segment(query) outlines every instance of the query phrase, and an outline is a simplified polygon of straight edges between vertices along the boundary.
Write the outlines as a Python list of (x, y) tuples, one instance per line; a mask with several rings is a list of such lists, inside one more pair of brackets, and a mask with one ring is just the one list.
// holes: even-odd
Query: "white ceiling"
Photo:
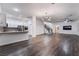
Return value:
[[(74, 20), (78, 20), (79, 14), (79, 4), (77, 3), (57, 3), (53, 4), (49, 3), (2, 3), (4, 4), (0, 4), (2, 7), (2, 11), (8, 14), (11, 14), (17, 17), (28, 17), (35, 16), (39, 17), (46, 16), (50, 16), (53, 18), (51, 19), (54, 23), (54, 21), (58, 21), (65, 20), (63, 19), (69, 16), (69, 15), (73, 15), (70, 17)], [(14, 11), (13, 8), (17, 8), (20, 10), (18, 12)], [(45, 14), (46, 13), (48, 14)]]

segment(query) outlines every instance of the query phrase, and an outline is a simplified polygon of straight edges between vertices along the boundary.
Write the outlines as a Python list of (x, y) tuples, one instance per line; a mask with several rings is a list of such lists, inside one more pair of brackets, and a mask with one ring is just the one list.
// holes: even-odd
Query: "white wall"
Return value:
[(79, 35), (79, 20), (75, 22), (76, 26), (77, 29), (76, 34)]
[[(29, 30), (29, 34), (33, 36), (33, 34), (35, 34), (35, 35), (39, 35), (44, 33), (44, 23), (42, 22), (42, 20), (36, 18), (36, 20), (33, 21), (33, 18), (32, 18), (28, 21), (28, 30)], [(33, 33), (35, 29), (35, 33)], [(34, 22), (34, 23), (33, 22)], [(36, 24), (35, 24), (36, 23)], [(34, 25), (33, 24), (34, 24)]]
[(28, 24), (28, 32), (29, 30), (28, 34), (31, 35), (32, 35), (32, 19), (29, 19)]
[(9, 27), (17, 27), (19, 25), (23, 25), (28, 26), (28, 20), (30, 19), (26, 18), (26, 20), (23, 20), (22, 18), (22, 20), (14, 18), (6, 18), (6, 22), (7, 22)]
[(23, 20), (18, 19), (9, 17), (6, 19), (6, 23), (7, 22), (9, 27), (18, 27), (16, 26), (21, 25), (28, 26), (28, 32), (29, 30), (28, 34), (31, 35), (32, 35), (32, 19), (31, 18), (27, 18)]
[(38, 19), (36, 21), (36, 34), (39, 35), (44, 33), (44, 24), (42, 20)]
[[(78, 31), (77, 22), (71, 22), (67, 23), (61, 22), (57, 22), (59, 23), (55, 23), (55, 27), (57, 24), (59, 27), (59, 33), (70, 34), (77, 34)], [(72, 26), (72, 30), (63, 30), (63, 26), (65, 26), (66, 25), (71, 25)]]

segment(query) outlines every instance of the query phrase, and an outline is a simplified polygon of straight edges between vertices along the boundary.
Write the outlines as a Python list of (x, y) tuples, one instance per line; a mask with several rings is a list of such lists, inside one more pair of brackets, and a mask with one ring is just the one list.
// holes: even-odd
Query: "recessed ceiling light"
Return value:
[(17, 8), (13, 8), (14, 11), (18, 12), (20, 10)]

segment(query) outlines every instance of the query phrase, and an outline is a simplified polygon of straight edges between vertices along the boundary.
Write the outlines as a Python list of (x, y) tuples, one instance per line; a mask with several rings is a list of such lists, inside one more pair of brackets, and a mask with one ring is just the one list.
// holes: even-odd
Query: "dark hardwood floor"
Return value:
[(18, 43), (2, 46), (0, 46), (0, 56), (79, 56), (79, 36), (75, 35), (63, 34), (54, 34), (50, 35), (40, 35), (34, 38), (27, 40), (29, 41), (23, 41)]

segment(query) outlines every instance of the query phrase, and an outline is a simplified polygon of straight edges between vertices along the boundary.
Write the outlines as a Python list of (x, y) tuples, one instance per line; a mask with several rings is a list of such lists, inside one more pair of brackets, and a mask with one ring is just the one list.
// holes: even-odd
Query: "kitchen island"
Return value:
[(0, 46), (6, 45), (9, 44), (18, 42), (26, 40), (30, 39), (29, 38), (28, 31), (22, 31), (24, 32), (20, 31), (18, 32), (1, 32), (0, 35)]

